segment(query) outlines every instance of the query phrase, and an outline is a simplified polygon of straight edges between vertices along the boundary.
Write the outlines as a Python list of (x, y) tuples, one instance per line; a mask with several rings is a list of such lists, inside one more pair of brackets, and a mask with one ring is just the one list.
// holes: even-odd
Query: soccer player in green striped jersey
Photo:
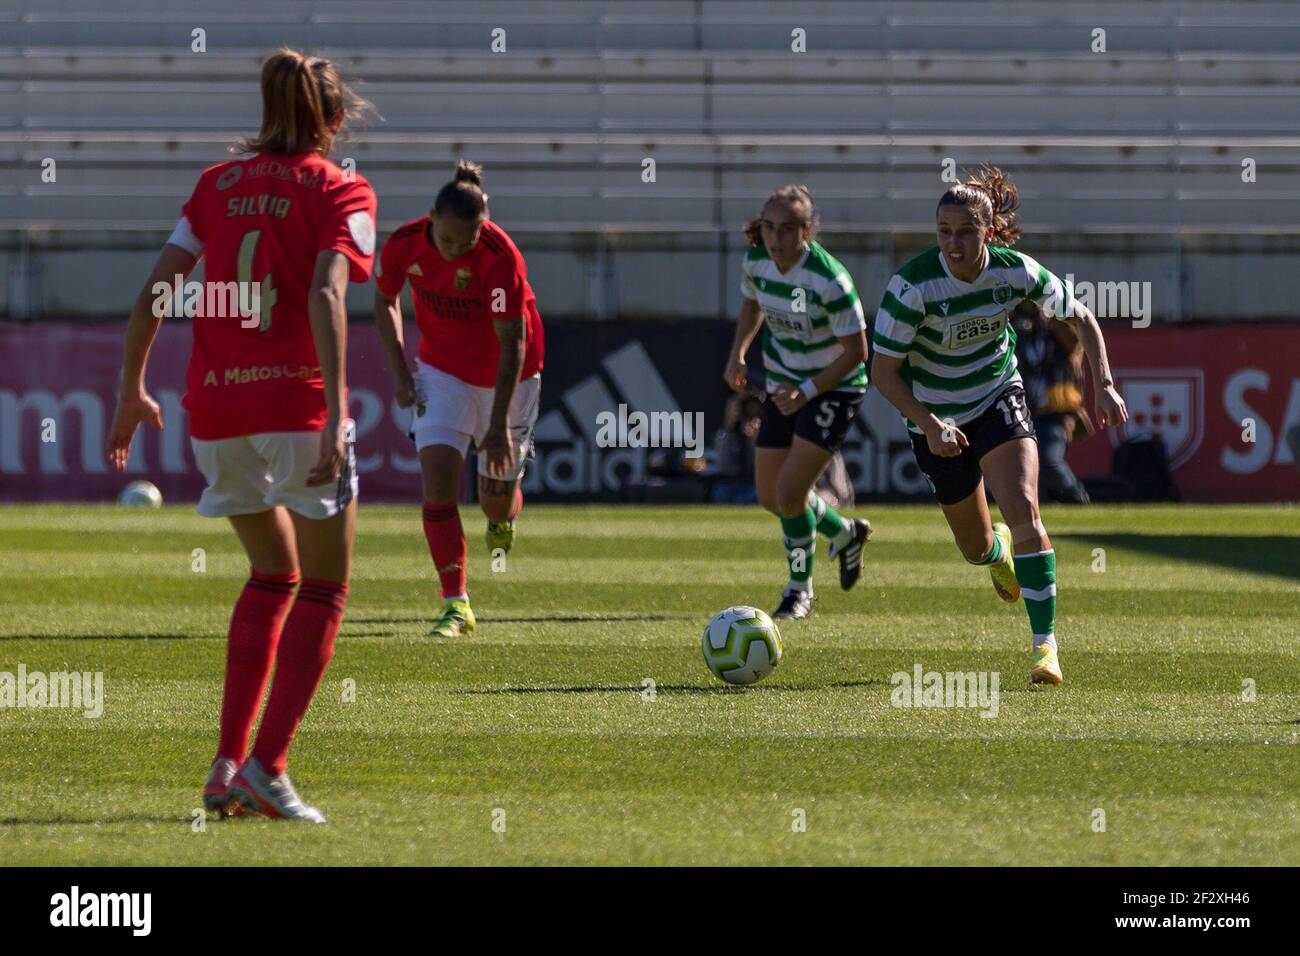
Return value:
[[(874, 323), (872, 378), (879, 392), (905, 415), (917, 461), (934, 490), (962, 554), (970, 563), (989, 567), (997, 594), (1008, 603), (1024, 597), (1032, 634), (1031, 682), (1058, 685), (1062, 679), (1054, 632), (1057, 588), (1054, 550), (1038, 512), (1038, 446), (1015, 359), (1015, 337), (1008, 315), (1024, 299), (1038, 304), (1053, 319), (1071, 323), (1085, 349), (1094, 383), (1096, 424), (1102, 428), (1127, 422), (1127, 407), (1115, 389), (1100, 328), (1092, 312), (1075, 299), (1071, 288), (1028, 256), (1010, 248), (1021, 234), (1017, 221), (1018, 191), (1001, 170), (986, 165), (974, 176), (949, 188), (939, 200), (936, 224), (938, 243), (901, 267), (888, 284)], [(992, 524), (985, 495), (986, 481), (1007, 523)]]
[(846, 269), (813, 238), (819, 221), (808, 187), (790, 184), (774, 192), (744, 231), (750, 246), (742, 264), (742, 309), (723, 379), (738, 392), (747, 388), (746, 352), (760, 328), (767, 395), (756, 441), (756, 484), (760, 505), (780, 518), (790, 578), (772, 618), (797, 619), (808, 617), (813, 607), (812, 571), (818, 531), (829, 539), (829, 557), (839, 557), (841, 587), (848, 591), (861, 575), (862, 548), (871, 533), (870, 525), (863, 519), (846, 520), (813, 491), (814, 484), (841, 446), (867, 388), (865, 317), (853, 282)]

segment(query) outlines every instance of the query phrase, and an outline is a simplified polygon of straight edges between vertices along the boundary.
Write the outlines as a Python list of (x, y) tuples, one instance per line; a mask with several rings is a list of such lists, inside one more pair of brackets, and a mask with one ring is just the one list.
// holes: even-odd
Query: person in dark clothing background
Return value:
[(1050, 321), (1036, 304), (1024, 300), (1013, 312), (1011, 318), (1017, 336), (1016, 357), (1038, 438), (1040, 464), (1039, 491), (1041, 498), (1059, 502), (1089, 503), (1089, 497), (1083, 485), (1071, 470), (1065, 458), (1067, 446), (1080, 430), (1089, 436), (1095, 429), (1083, 402), (1083, 350), (1076, 335), (1067, 323)]
[(723, 426), (716, 433), (714, 442), (715, 454), (714, 480), (710, 499), (715, 503), (754, 504), (757, 500), (756, 487), (753, 480), (756, 437), (761, 413), (762, 399), (758, 393), (738, 393), (728, 390), (725, 405)]

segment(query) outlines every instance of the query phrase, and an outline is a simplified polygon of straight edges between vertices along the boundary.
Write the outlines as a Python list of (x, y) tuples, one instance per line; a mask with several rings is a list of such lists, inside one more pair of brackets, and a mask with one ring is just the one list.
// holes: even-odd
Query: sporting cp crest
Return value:
[(1191, 458), (1201, 444), (1204, 427), (1204, 385), (1202, 369), (1127, 369), (1114, 371), (1117, 389), (1127, 405), (1130, 421), (1120, 429), (1111, 431), (1112, 445), (1131, 438), (1158, 436), (1164, 443), (1171, 470), (1177, 468)]
[(463, 290), (467, 288), (472, 278), (472, 274), (470, 270), (465, 268), (460, 268), (456, 270), (455, 279), (455, 285), (458, 290)]
[(1013, 292), (1012, 287), (1006, 281), (1002, 280), (995, 285), (993, 292), (994, 303), (1005, 306), (1011, 300)]

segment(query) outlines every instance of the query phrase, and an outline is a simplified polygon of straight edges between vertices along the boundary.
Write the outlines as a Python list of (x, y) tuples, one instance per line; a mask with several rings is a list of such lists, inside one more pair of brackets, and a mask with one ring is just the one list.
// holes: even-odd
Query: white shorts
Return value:
[(327, 519), (339, 514), (359, 492), (353, 441), (346, 442), (346, 456), (339, 478), (333, 483), (312, 487), (306, 486), (306, 478), (320, 457), (321, 432), (284, 432), (257, 434), (213, 441), (191, 439), (197, 465), (208, 483), (197, 506), (198, 514), (208, 517), (222, 517), (258, 513), (280, 505), (310, 519)]
[[(470, 385), (452, 375), (417, 360), (415, 376), (417, 399), (410, 432), (418, 450), (435, 444), (452, 446), (465, 456), (472, 440), (478, 446), (483, 440), (489, 428), (495, 390)], [(533, 450), (533, 431), (539, 414), (540, 372), (530, 378), (519, 382), (512, 399), (508, 420), (516, 464), (513, 474), (505, 476), (503, 480), (511, 481), (519, 479)], [(485, 453), (478, 451), (479, 475), (487, 475), (487, 461)]]

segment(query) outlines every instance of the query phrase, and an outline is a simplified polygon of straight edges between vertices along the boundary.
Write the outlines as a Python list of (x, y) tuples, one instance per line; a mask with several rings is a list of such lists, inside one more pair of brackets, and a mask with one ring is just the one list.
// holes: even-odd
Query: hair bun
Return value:
[(461, 158), (457, 163), (452, 180), (442, 187), (435, 199), (433, 210), (434, 215), (450, 214), (462, 220), (472, 221), (487, 218), (487, 207), (488, 195), (482, 188), (482, 165)]
[(482, 166), (476, 163), (461, 159), (457, 164), (453, 178), (453, 182), (469, 182), (476, 186), (482, 187)]

